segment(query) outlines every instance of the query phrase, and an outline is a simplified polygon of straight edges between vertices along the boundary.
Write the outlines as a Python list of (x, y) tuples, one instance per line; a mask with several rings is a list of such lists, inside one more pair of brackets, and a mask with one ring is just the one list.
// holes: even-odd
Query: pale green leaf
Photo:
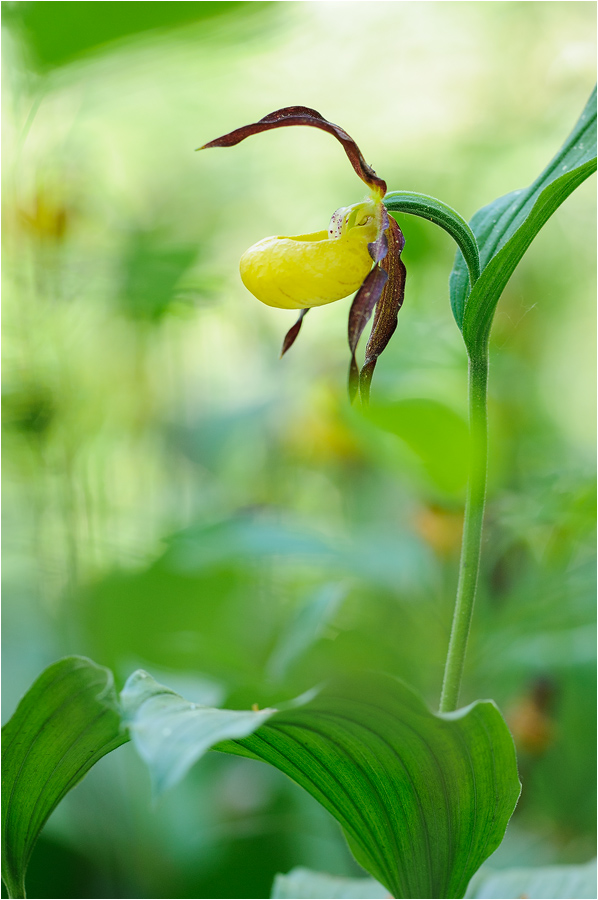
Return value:
[(121, 718), (111, 672), (83, 657), (69, 657), (54, 664), (45, 670), (23, 698), (13, 716), (3, 728), (2, 757), (2, 876), (11, 897), (24, 897), (25, 872), (35, 843), (47, 819), (62, 799), (100, 758), (127, 740), (126, 732), (121, 728)]
[(334, 876), (300, 867), (296, 867), (287, 874), (278, 874), (275, 878), (271, 896), (272, 900), (383, 900), (390, 897), (389, 893), (381, 884), (370, 878), (351, 878)]
[[(596, 898), (596, 860), (586, 864), (515, 869), (493, 872), (483, 869), (473, 878), (466, 895), (471, 900), (489, 900), (493, 898), (506, 900), (524, 897), (534, 900), (581, 900), (585, 898)], [(298, 867), (285, 874), (276, 875), (271, 896), (273, 900), (340, 900), (382, 900), (390, 896), (384, 887), (373, 879), (338, 877)]]
[(538, 868), (520, 868), (497, 871), (493, 873), (481, 872), (472, 882), (466, 896), (475, 900), (489, 900), (494, 897), (503, 900), (525, 897), (534, 900), (578, 900), (597, 898), (597, 880), (596, 859), (584, 865), (549, 866)]
[(150, 769), (154, 792), (158, 794), (178, 782), (195, 762), (216, 743), (229, 739), (246, 737), (274, 714), (275, 710), (241, 711), (211, 708), (184, 700), (181, 696), (159, 684), (142, 669), (129, 677), (121, 694), (123, 714), (131, 736), (139, 753)]
[(269, 677), (276, 681), (284, 678), (288, 670), (322, 635), (326, 626), (337, 612), (346, 594), (346, 589), (341, 585), (332, 583), (322, 585), (309, 600), (297, 610), (280, 636), (267, 662), (266, 671)]
[(245, 729), (248, 736), (222, 742), (215, 749), (269, 762), (310, 792), (341, 824), (357, 861), (395, 897), (462, 898), (472, 875), (500, 844), (520, 791), (512, 738), (496, 706), (490, 701), (479, 701), (464, 709), (441, 715), (433, 714), (410, 688), (394, 677), (377, 673), (339, 680), (284, 710), (247, 713), (196, 707), (148, 679), (137, 676), (128, 685), (123, 695), (132, 737), (153, 771), (154, 780), (161, 785), (174, 783), (224, 730)]

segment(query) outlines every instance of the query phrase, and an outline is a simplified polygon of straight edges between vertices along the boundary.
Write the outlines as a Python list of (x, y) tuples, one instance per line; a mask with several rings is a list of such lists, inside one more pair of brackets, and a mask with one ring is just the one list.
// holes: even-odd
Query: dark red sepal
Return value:
[(403, 303), (406, 277), (406, 270), (400, 256), (405, 244), (405, 239), (396, 221), (391, 217), (388, 233), (389, 239), (389, 251), (381, 265), (388, 275), (388, 279), (376, 310), (371, 333), (366, 346), (364, 365), (359, 376), (359, 386), (361, 398), (364, 405), (369, 403), (370, 384), (377, 359), (386, 347), (397, 326), (398, 313)]
[(252, 135), (276, 128), (296, 125), (316, 127), (332, 135), (342, 144), (349, 159), (358, 176), (367, 184), (372, 187), (376, 187), (384, 195), (387, 189), (386, 182), (378, 177), (372, 167), (366, 163), (356, 143), (344, 129), (328, 121), (316, 110), (300, 106), (294, 106), (277, 110), (267, 115), (257, 122), (244, 126), (205, 144), (201, 149), (234, 146)]
[(284, 339), (280, 356), (282, 357), (290, 348), (295, 341), (301, 329), (303, 319), (309, 310), (309, 307), (301, 310), (298, 318), (294, 325), (288, 331)]
[(380, 265), (376, 265), (368, 274), (354, 298), (349, 312), (348, 329), (348, 339), (351, 355), (348, 384), (350, 400), (353, 404), (359, 385), (359, 372), (355, 355), (357, 346), (364, 329), (370, 318), (376, 305), (381, 297), (389, 275)]

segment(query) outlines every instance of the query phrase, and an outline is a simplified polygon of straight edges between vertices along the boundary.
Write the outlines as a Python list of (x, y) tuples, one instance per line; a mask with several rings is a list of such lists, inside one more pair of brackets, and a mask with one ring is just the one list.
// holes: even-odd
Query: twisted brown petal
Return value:
[(366, 346), (365, 360), (359, 376), (359, 385), (361, 398), (364, 405), (369, 404), (370, 385), (377, 359), (386, 347), (397, 326), (398, 313), (403, 303), (405, 290), (406, 270), (400, 256), (405, 244), (405, 239), (396, 221), (390, 216), (390, 225), (387, 233), (389, 240), (389, 252), (381, 264), (389, 276), (377, 307), (371, 333)]
[(317, 127), (332, 135), (342, 144), (349, 159), (358, 176), (368, 185), (377, 189), (384, 195), (387, 189), (386, 183), (376, 175), (375, 171), (366, 163), (355, 141), (339, 126), (327, 121), (318, 111), (305, 107), (297, 106), (278, 109), (264, 117), (256, 123), (246, 125), (208, 143), (199, 149), (234, 146), (250, 136), (276, 128), (297, 125)]
[(371, 316), (374, 308), (380, 299), (388, 278), (388, 274), (380, 265), (376, 265), (368, 274), (356, 295), (350, 308), (348, 326), (348, 339), (351, 352), (351, 359), (349, 373), (349, 395), (351, 403), (355, 400), (359, 384), (359, 372), (355, 355), (357, 345), (365, 327)]
[(303, 319), (309, 310), (309, 307), (301, 310), (298, 318), (294, 325), (288, 331), (284, 339), (280, 356), (282, 357), (290, 348), (296, 340), (301, 328)]
[(368, 245), (368, 251), (374, 262), (381, 262), (386, 256), (388, 252), (388, 241), (386, 233), (389, 227), (389, 217), (384, 205), (380, 203), (380, 219), (378, 235), (375, 241)]

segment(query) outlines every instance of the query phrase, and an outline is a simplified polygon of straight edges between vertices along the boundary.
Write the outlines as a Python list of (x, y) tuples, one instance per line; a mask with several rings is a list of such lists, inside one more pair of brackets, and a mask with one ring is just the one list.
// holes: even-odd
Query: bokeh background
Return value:
[[(347, 404), (346, 300), (311, 312), (293, 349), (281, 362), (279, 345), (295, 314), (263, 307), (245, 291), (237, 272), (240, 253), (263, 236), (324, 229), (334, 209), (361, 200), (364, 190), (335, 140), (310, 128), (263, 134), (234, 149), (193, 153), (204, 142), (284, 105), (311, 105), (350, 132), (389, 187), (434, 194), (469, 218), (481, 205), (534, 179), (568, 134), (592, 89), (595, 67), (595, 4), (586, 2), (17, 2), (3, 7), (4, 249), (4, 718), (44, 666), (68, 653), (85, 654), (113, 669), (119, 685), (139, 665), (193, 701), (239, 707), (270, 705), (298, 694), (337, 672), (376, 667), (401, 675), (437, 704), (455, 589), (466, 472), (466, 356), (449, 308), (447, 282), (455, 249), (446, 235), (422, 220), (400, 217), (406, 237), (407, 294), (396, 334), (377, 367), (369, 418)], [(566, 201), (538, 238), (506, 288), (492, 333), (490, 489), (480, 589), (462, 700), (493, 696), (508, 718), (518, 746), (524, 794), (493, 866), (585, 861), (593, 854), (594, 804), (594, 303), (595, 191), (591, 180)], [(260, 763), (209, 754), (177, 788), (152, 804), (147, 773), (129, 745), (104, 759), (51, 817), (31, 861), (30, 897), (268, 897), (274, 874), (300, 864), (338, 874), (358, 874), (335, 822), (295, 785)]]

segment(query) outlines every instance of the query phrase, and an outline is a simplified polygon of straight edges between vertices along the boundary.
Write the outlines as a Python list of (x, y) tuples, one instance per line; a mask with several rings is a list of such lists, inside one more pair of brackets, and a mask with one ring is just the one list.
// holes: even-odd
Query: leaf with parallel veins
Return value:
[(214, 749), (267, 762), (282, 771), (319, 801), (339, 822), (358, 862), (396, 898), (462, 898), (474, 873), (499, 844), (520, 792), (513, 741), (497, 707), (490, 701), (480, 701), (449, 714), (433, 714), (418, 695), (402, 681), (388, 674), (365, 672), (356, 677), (339, 678), (280, 709), (245, 712), (197, 707), (139, 673), (131, 677), (121, 695), (132, 739), (149, 766), (154, 782), (164, 787), (176, 783), (211, 745)]
[(462, 252), (458, 250), (449, 283), (452, 311), (471, 355), (485, 352), (496, 307), (509, 279), (533, 240), (551, 216), (571, 193), (596, 170), (596, 89), (594, 89), (579, 119), (563, 145), (545, 169), (528, 188), (512, 192), (495, 200), (475, 213), (469, 224), (479, 247), (481, 274), (472, 287)]
[(43, 672), (23, 698), (12, 717), (2, 729), (2, 779), (3, 793), (2, 816), (2, 876), (11, 897), (25, 897), (25, 873), (36, 841), (47, 819), (69, 790), (74, 787), (100, 758), (129, 739), (122, 723), (111, 671), (81, 657), (69, 657), (52, 665)]

